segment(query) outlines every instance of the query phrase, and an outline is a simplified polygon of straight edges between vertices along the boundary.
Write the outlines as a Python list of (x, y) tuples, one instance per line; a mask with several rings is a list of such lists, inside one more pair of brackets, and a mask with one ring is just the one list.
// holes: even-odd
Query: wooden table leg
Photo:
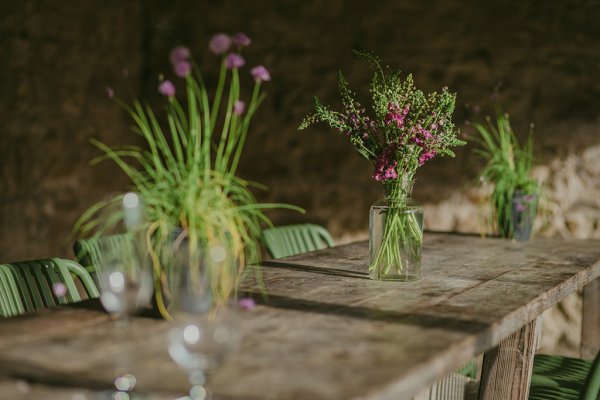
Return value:
[(580, 354), (583, 359), (593, 360), (600, 349), (600, 278), (597, 278), (584, 287), (583, 294), (583, 305), (582, 332)]
[(535, 350), (535, 343), (537, 318), (505, 339), (496, 347), (485, 353), (483, 363), (479, 394), (479, 400), (508, 400), (521, 399), (525, 400), (528, 398), (529, 388)]

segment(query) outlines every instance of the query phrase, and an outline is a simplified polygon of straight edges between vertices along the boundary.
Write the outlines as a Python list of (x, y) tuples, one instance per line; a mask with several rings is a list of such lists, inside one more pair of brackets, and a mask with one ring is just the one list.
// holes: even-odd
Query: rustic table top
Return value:
[[(269, 298), (256, 297), (260, 303), (252, 310), (241, 314), (242, 346), (209, 379), (208, 386), (221, 399), (407, 399), (465, 363), (473, 356), (488, 350), (565, 297), (600, 276), (600, 240), (537, 239), (525, 243), (465, 235), (426, 233), (423, 250), (422, 277), (419, 281), (405, 283), (368, 280), (367, 266), (368, 248), (366, 241), (281, 259), (263, 262), (263, 280)], [(139, 388), (169, 398), (185, 393), (188, 387), (186, 376), (168, 357), (166, 346), (170, 322), (142, 317), (133, 318), (127, 340), (115, 340), (115, 325), (103, 311), (82, 307), (59, 307), (0, 321), (0, 391), (13, 390), (14, 398), (32, 388), (40, 393), (70, 393), (78, 387), (87, 392), (110, 388), (114, 375), (114, 361), (127, 345), (131, 348)], [(246, 282), (245, 293), (258, 292), (253, 282)]]

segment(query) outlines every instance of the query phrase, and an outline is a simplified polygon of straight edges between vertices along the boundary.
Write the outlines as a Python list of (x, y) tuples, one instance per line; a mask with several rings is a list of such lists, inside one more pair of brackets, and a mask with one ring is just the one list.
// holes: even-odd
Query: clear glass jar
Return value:
[(414, 180), (404, 181), (399, 180), (385, 183), (386, 196), (373, 204), (370, 209), (369, 262), (369, 275), (371, 279), (391, 281), (412, 281), (420, 278), (421, 258), (423, 235), (423, 208), (410, 197)]
[(512, 198), (511, 222), (512, 228), (513, 238), (519, 241), (524, 241), (529, 240), (532, 234), (537, 208), (537, 196), (534, 194), (527, 194), (520, 191), (515, 191)]
[(508, 192), (503, 193), (493, 204), (496, 218), (498, 233), (500, 237), (523, 241), (527, 240), (531, 237), (536, 215), (538, 198), (536, 194), (527, 194), (519, 190), (515, 190), (512, 194)]

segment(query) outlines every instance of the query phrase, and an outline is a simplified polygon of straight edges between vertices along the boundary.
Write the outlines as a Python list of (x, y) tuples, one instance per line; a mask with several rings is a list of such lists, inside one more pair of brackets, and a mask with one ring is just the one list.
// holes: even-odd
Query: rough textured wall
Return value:
[[(105, 1), (101, 3), (46, 1), (1, 2), (0, 7), (0, 174), (2, 181), (0, 200), (0, 257), (3, 261), (50, 256), (70, 256), (69, 244), (65, 239), (79, 213), (109, 193), (126, 188), (126, 180), (109, 164), (93, 167), (87, 163), (98, 153), (89, 143), (91, 136), (113, 144), (135, 141), (124, 112), (105, 98), (105, 87), (110, 84), (122, 97), (141, 96), (156, 104), (161, 101), (156, 92), (158, 73), (168, 73), (167, 52), (177, 43), (190, 46), (210, 80), (215, 77), (217, 62), (207, 50), (207, 40), (216, 32), (244, 31), (255, 41), (245, 54), (249, 64), (266, 64), (274, 79), (264, 86), (269, 96), (255, 117), (241, 171), (245, 177), (268, 184), (270, 191), (258, 194), (261, 200), (290, 202), (307, 208), (306, 216), (283, 212), (272, 214), (276, 223), (310, 220), (326, 225), (338, 239), (366, 237), (369, 205), (382, 194), (379, 186), (370, 179), (372, 168), (355, 154), (344, 138), (322, 126), (299, 133), (296, 128), (304, 115), (312, 110), (312, 95), (318, 95), (324, 103), (337, 104), (336, 73), (340, 68), (359, 94), (365, 95), (370, 74), (366, 65), (352, 56), (351, 49), (371, 49), (390, 65), (415, 74), (417, 84), (428, 92), (446, 85), (458, 93), (456, 120), (468, 134), (467, 120), (481, 117), (499, 101), (511, 115), (516, 131), (525, 134), (530, 121), (536, 123), (536, 151), (543, 165), (537, 172), (548, 179), (551, 194), (556, 196), (547, 233), (581, 237), (598, 236), (600, 187), (598, 170), (600, 69), (600, 5), (594, 1), (432, 1), (388, 1), (328, 0), (252, 2), (226, 1)], [(456, 159), (433, 160), (420, 171), (414, 197), (425, 204), (428, 228), (468, 231), (478, 230), (477, 216), (482, 195), (475, 180), (479, 163), (468, 146), (459, 151)]]
[(135, 92), (139, 86), (138, 76), (142, 59), (140, 49), (140, 10), (136, 2), (103, 1), (103, 8), (95, 10), (91, 2), (26, 1), (22, 2), (1, 2), (0, 9), (0, 176), (1, 181), (0, 208), (0, 258), (3, 262), (25, 259), (70, 255), (70, 244), (66, 239), (77, 216), (87, 207), (111, 190), (122, 188), (125, 181), (111, 165), (93, 169), (88, 163), (97, 154), (89, 143), (91, 136), (112, 143), (123, 143), (128, 124), (121, 110), (105, 98), (105, 85), (121, 72), (114, 61), (121, 58), (130, 72)]

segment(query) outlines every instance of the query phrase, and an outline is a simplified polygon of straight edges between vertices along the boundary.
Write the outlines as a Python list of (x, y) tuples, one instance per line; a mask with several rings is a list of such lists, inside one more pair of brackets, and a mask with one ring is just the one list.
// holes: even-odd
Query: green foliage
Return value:
[[(161, 124), (151, 107), (135, 101), (131, 107), (120, 101), (135, 123), (134, 131), (144, 138), (146, 147), (129, 146), (114, 148), (96, 140), (92, 142), (105, 154), (94, 161), (109, 159), (116, 163), (131, 181), (133, 191), (138, 193), (143, 202), (147, 236), (152, 245), (156, 286), (160, 292), (160, 281), (170, 266), (160, 262), (161, 247), (173, 239), (173, 229), (182, 228), (187, 238), (190, 253), (198, 254), (214, 245), (224, 246), (234, 261), (229, 260), (229, 266), (217, 265), (210, 275), (212, 292), (217, 300), (227, 299), (236, 289), (244, 274), (244, 265), (260, 259), (259, 239), (262, 223), (272, 225), (263, 211), (270, 208), (286, 208), (303, 211), (297, 207), (281, 204), (262, 204), (257, 202), (250, 189), (259, 185), (237, 177), (236, 172), (245, 143), (252, 118), (264, 97), (260, 92), (261, 81), (256, 81), (246, 113), (239, 115), (233, 111), (234, 102), (240, 99), (240, 83), (237, 68), (229, 72), (222, 61), (217, 90), (211, 107), (208, 93), (198, 68), (186, 77), (185, 86), (186, 103), (182, 104), (176, 97), (169, 97), (166, 106), (166, 124)], [(123, 218), (121, 208), (116, 208), (108, 215), (102, 211), (122, 200), (122, 194), (107, 202), (101, 202), (91, 207), (76, 223), (75, 230), (84, 235), (99, 234), (109, 231)], [(226, 89), (229, 96), (221, 96)], [(223, 120), (217, 125), (220, 116)]]
[(514, 193), (518, 191), (525, 195), (533, 195), (538, 196), (540, 192), (540, 184), (530, 176), (533, 163), (533, 140), (531, 130), (524, 146), (520, 145), (510, 125), (509, 114), (498, 113), (494, 124), (489, 118), (485, 125), (478, 123), (473, 124), (481, 136), (480, 141), (482, 148), (475, 151), (486, 160), (486, 164), (481, 173), (482, 179), (494, 185), (491, 199), (492, 211), (492, 217), (498, 222), (499, 230), (509, 236), (511, 231), (512, 199)]

